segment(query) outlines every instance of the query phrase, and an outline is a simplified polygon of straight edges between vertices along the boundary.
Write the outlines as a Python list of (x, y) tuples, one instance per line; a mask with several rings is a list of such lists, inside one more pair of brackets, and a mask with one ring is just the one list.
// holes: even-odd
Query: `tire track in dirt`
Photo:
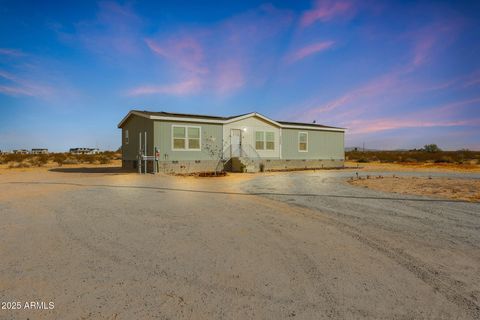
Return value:
[[(319, 311), (325, 312), (327, 317), (336, 319), (345, 317), (346, 316), (335, 307), (341, 305), (334, 295), (324, 283), (324, 278), (321, 272), (318, 268), (316, 262), (294, 245), (295, 240), (277, 228), (260, 219), (256, 219), (265, 233), (269, 235), (269, 237), (267, 237), (277, 249), (276, 251), (282, 255), (283, 264), (288, 268), (290, 273), (299, 275), (298, 271), (301, 270), (304, 284), (311, 285), (318, 296), (322, 297), (328, 307), (328, 309), (321, 307)], [(282, 245), (282, 243), (290, 243), (293, 245)], [(323, 285), (318, 285), (319, 283), (323, 283)]]
[(419, 260), (404, 252), (400, 249), (391, 247), (385, 242), (370, 236), (365, 236), (360, 229), (334, 218), (328, 213), (318, 211), (304, 205), (287, 203), (279, 200), (275, 200), (268, 198), (261, 198), (262, 204), (278, 208), (279, 203), (289, 207), (291, 211), (317, 221), (320, 220), (334, 227), (365, 245), (377, 251), (386, 256), (410, 272), (429, 286), (435, 291), (440, 293), (448, 300), (465, 310), (471, 315), (473, 319), (480, 319), (480, 307), (476, 302), (469, 298), (469, 294), (462, 289), (455, 280), (449, 277), (443, 273), (426, 265)]
[[(260, 291), (246, 289), (204, 281), (198, 278), (187, 277), (184, 275), (167, 272), (158, 265), (153, 266), (153, 268), (132, 259), (115, 253), (117, 249), (124, 254), (126, 249), (119, 244), (96, 232), (94, 228), (88, 228), (89, 223), (82, 224), (82, 234), (74, 230), (79, 230), (78, 225), (74, 225), (79, 221), (83, 221), (82, 216), (75, 216), (72, 222), (67, 221), (75, 215), (65, 215), (65, 211), (61, 209), (55, 208), (53, 210), (57, 224), (64, 235), (72, 241), (88, 251), (93, 252), (92, 256), (106, 260), (116, 265), (121, 265), (130, 269), (135, 273), (142, 269), (145, 274), (154, 277), (159, 277), (168, 283), (173, 287), (180, 285), (188, 286), (197, 292), (216, 292), (218, 296), (226, 297), (233, 301), (239, 296), (258, 299), (276, 304), (290, 310), (297, 308), (305, 310), (316, 310), (317, 312), (326, 311), (317, 304), (300, 299), (295, 301), (289, 297), (284, 298), (276, 296), (273, 294), (266, 294)], [(305, 274), (304, 278), (314, 277), (315, 265), (311, 260), (308, 266), (299, 265)], [(335, 298), (324, 290), (323, 295), (326, 301), (331, 301)], [(283, 254), (282, 249), (294, 254), (294, 249), (278, 246), (279, 252)], [(111, 246), (113, 250), (108, 250), (99, 246), (106, 243)], [(330, 317), (335, 316), (337, 313), (333, 310), (326, 314)], [(263, 229), (273, 236), (275, 232), (266, 228)], [(298, 259), (305, 260), (309, 258), (301, 255), (297, 255)], [(292, 261), (291, 257), (285, 255), (285, 261)], [(87, 215), (91, 212), (87, 210), (80, 213)], [(100, 291), (108, 293), (110, 289), (106, 288)], [(297, 270), (299, 269), (291, 266), (290, 270)], [(336, 305), (332, 301), (330, 305)], [(87, 227), (88, 231), (83, 230)]]

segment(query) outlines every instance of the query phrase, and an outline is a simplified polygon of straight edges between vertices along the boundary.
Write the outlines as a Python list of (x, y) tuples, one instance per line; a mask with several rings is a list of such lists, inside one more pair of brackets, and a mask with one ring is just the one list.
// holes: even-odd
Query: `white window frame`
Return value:
[[(301, 131), (299, 132), (298, 133), (298, 142), (297, 144), (298, 152), (308, 152), (309, 144), (309, 136), (308, 132)], [(306, 150), (300, 150), (300, 145), (301, 141), (300, 140), (300, 136), (301, 134), (305, 134), (306, 136)]]
[(125, 131), (125, 144), (128, 145), (129, 143), (129, 131), (127, 128)]
[[(171, 150), (174, 151), (201, 151), (202, 135), (202, 133), (201, 126), (180, 125), (172, 125), (171, 128)], [(175, 127), (185, 128), (185, 148), (175, 148), (174, 145), (174, 138), (175, 140), (174, 133), (174, 128), (177, 128)], [(199, 148), (189, 148), (188, 128), (197, 128), (199, 131)]]
[[(256, 131), (254, 132), (255, 142), (255, 150), (265, 150), (266, 147), (265, 142), (265, 131)], [(257, 141), (262, 141), (263, 143), (263, 148), (257, 148)], [(263, 137), (263, 139), (261, 140), (257, 140), (257, 133), (262, 133)]]
[[(270, 131), (258, 130), (260, 131), (255, 131), (255, 150), (258, 150), (267, 151), (271, 152), (276, 150), (276, 146), (275, 133), (274, 131)], [(274, 143), (274, 148), (272, 149), (267, 149), (267, 133), (272, 133), (273, 135), (273, 141), (269, 141)], [(259, 149), (256, 148), (256, 145), (257, 141), (263, 141), (263, 148)], [(256, 134), (258, 133), (263, 133), (263, 140), (257, 140), (256, 138)]]
[[(273, 131), (265, 131), (264, 139), (265, 139), (264, 143), (265, 147), (265, 150), (268, 151), (275, 151), (276, 149), (275, 136), (275, 132)], [(267, 138), (267, 133), (269, 133), (273, 134), (273, 139), (272, 141), (268, 141)], [(267, 146), (267, 142), (273, 142), (273, 149), (268, 149)]]

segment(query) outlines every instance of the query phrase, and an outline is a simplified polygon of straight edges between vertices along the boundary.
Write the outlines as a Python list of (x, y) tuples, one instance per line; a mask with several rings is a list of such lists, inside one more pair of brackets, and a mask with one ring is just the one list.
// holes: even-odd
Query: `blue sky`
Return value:
[(270, 2), (248, 1), (225, 2), (205, 1), (180, 2), (144, 1), (76, 1), (0, 1), (0, 149), (46, 147), (54, 151), (63, 151), (71, 147), (86, 146), (114, 149), (120, 147), (120, 131), (115, 126), (130, 109), (224, 115), (231, 115), (255, 111), (275, 119), (312, 122), (348, 128), (345, 145), (384, 149), (413, 148), (433, 142), (448, 150), (467, 148), (480, 151), (480, 2), (436, 1), (288, 1)]

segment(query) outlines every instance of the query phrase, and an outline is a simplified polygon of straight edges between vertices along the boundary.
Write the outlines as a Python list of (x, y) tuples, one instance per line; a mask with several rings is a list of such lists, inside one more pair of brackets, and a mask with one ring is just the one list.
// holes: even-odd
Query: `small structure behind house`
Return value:
[(70, 151), (68, 151), (72, 154), (97, 154), (99, 153), (99, 149), (97, 148), (88, 148), (82, 147), (84, 148), (70, 148)]
[(17, 149), (12, 151), (14, 152), (12, 153), (17, 154), (29, 154), (30, 152), (28, 150), (24, 149)]
[(35, 148), (31, 149), (31, 154), (49, 154), (48, 149), (44, 148)]

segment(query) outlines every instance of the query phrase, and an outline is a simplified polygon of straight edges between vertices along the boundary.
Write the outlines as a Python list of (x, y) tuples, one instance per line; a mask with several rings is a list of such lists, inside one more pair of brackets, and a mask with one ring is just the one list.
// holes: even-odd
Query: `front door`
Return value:
[(241, 130), (239, 129), (231, 129), (231, 157), (239, 157), (241, 153)]

